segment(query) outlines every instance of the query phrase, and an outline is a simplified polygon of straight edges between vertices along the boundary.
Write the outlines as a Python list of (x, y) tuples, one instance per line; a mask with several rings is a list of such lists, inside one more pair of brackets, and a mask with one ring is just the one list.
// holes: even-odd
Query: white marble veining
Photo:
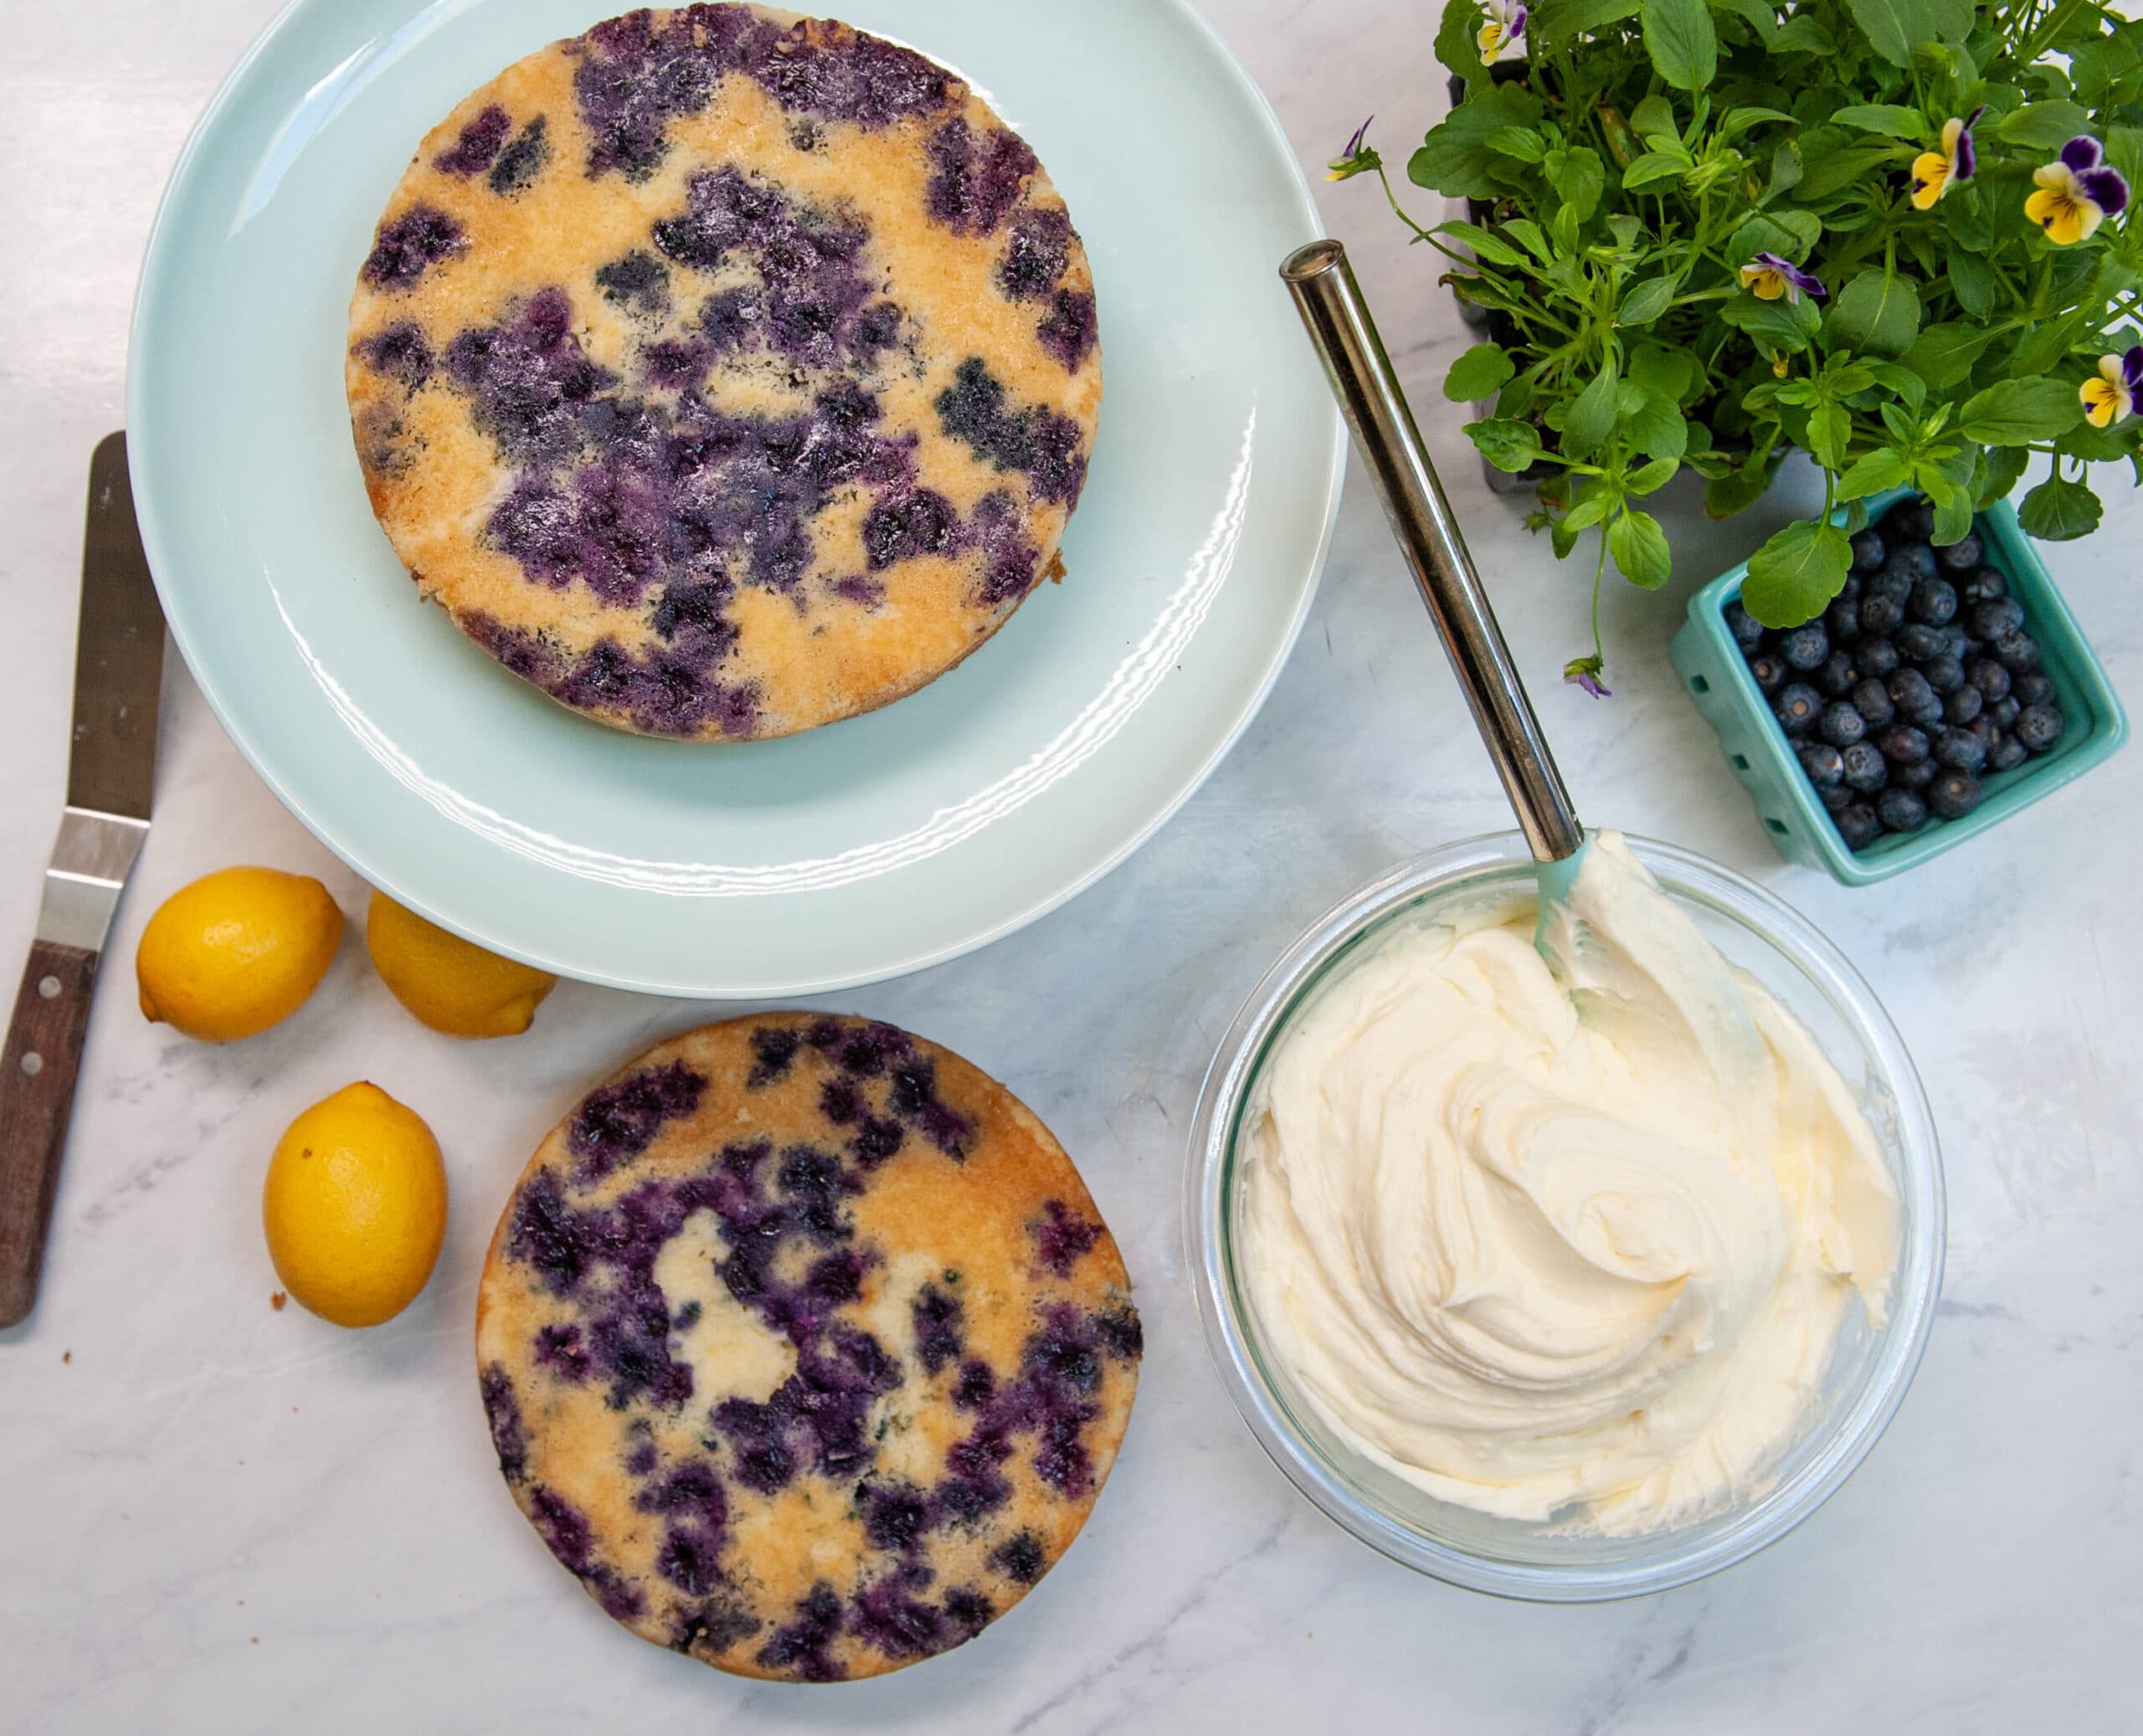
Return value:
[[(1582, 638), (1585, 588), (1488, 495), (1436, 387), (1462, 334), (1432, 272), (1359, 182), (1326, 195), (1330, 225), (1352, 244), (1585, 814), (1706, 851), (1773, 886), (1822, 924), (1874, 982), (1928, 1076), (1946, 1142), (1953, 1225), (1946, 1299), (1920, 1379), (1874, 1458), (1822, 1513), (1769, 1554), (1697, 1588), (1615, 1607), (1555, 1610), (1502, 1604), (1413, 1578), (1326, 1526), (1259, 1455), (1209, 1369), (1181, 1270), (1177, 1199), (1182, 1140), (1212, 1042), (1272, 956), (1326, 903), (1416, 847), (1508, 824), (1484, 758), (1365, 488), (1352, 486), (1318, 608), (1270, 704), (1225, 768), (1133, 861), (1066, 909), (974, 958), (842, 999), (952, 1044), (1015, 1085), (1077, 1155), (1140, 1285), (1149, 1357), (1128, 1446), (1086, 1536), (1035, 1595), (976, 1645), (873, 1685), (806, 1690), (738, 1683), (640, 1643), (600, 1616), (513, 1512), (492, 1466), (470, 1374), (470, 1311), (481, 1251), (507, 1182), (578, 1088), (696, 1009), (567, 984), (521, 1040), (467, 1047), (423, 1031), (393, 1007), (351, 935), (326, 987), (285, 1028), (224, 1050), (192, 1045), (138, 1016), (126, 968), (141, 922), (163, 895), (208, 867), (252, 860), (321, 873), (355, 918), (363, 895), (243, 766), (175, 661), (167, 680), (157, 824), (121, 917), (89, 1045), (41, 1307), (0, 1342), (0, 1727), (14, 1733), (701, 1730), (975, 1732), (1232, 1731), (2116, 1733), (2142, 1726), (2143, 1075), (2134, 865), (2143, 851), (2143, 757), (2133, 750), (2016, 823), (1884, 887), (1855, 892), (1778, 862), (1669, 670), (1665, 648), (1690, 585), (1750, 549), (1784, 508), (1711, 526), (1672, 496), (1678, 562), (1670, 595), (1611, 594), (1615, 700), (1596, 705), (1555, 681)], [(93, 439), (121, 420), (126, 311), (155, 197), (190, 121), (273, 0), (12, 4), (0, 80), (0, 586), (11, 624), (0, 807), (0, 968), (22, 956), (62, 786), (83, 480)], [(455, 1205), (438, 1277), (405, 1317), (364, 1335), (271, 1307), (257, 1202), (267, 1152), (292, 1112), (358, 1075), (373, 1077), (429, 1117), (446, 1147)], [(1440, 107), (1429, 8), (1397, 0), (1210, 0), (1210, 14), (1272, 96), (1305, 160), (1321, 162), (1371, 110), (1389, 152)], [(2143, 604), (2133, 569), (2143, 497), (2122, 495), (2099, 537), (2048, 557), (2117, 683), (2143, 696)]]

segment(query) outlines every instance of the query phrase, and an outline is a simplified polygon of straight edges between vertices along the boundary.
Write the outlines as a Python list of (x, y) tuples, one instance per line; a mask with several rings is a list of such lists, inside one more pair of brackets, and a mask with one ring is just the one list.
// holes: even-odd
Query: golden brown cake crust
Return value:
[(588, 1095), (537, 1148), (500, 1221), (479, 1288), (476, 1338), (481, 1392), (502, 1472), (525, 1516), (609, 1614), (643, 1636), (739, 1675), (819, 1682), (884, 1673), (963, 1642), (1021, 1598), (1077, 1537), (1114, 1461), (1134, 1397), (1142, 1339), (1124, 1265), (1073, 1165), (1046, 1128), (1005, 1088), (953, 1053), (886, 1025), (793, 1012), (714, 1025), (656, 1047)]
[(989, 639), (1048, 569), (1083, 484), (1102, 390), (1092, 270), (1061, 200), (1030, 150), (958, 78), (924, 57), (838, 23), (748, 5), (630, 13), (526, 58), (472, 94), (427, 136), (388, 203), (352, 300), (347, 383), (359, 460), (374, 511), (420, 589), (505, 665), (587, 716), (637, 732), (695, 739), (778, 737), (876, 707), (928, 683)]

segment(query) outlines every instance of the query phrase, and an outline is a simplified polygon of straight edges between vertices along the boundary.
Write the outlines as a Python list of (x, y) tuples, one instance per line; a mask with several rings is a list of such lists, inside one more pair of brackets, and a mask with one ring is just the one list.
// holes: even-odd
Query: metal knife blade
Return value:
[(93, 454), (85, 529), (68, 799), (46, 879), (37, 937), (95, 953), (101, 952), (121, 889), (146, 835), (152, 804), (163, 642), (163, 619), (136, 521), (122, 432), (101, 439)]

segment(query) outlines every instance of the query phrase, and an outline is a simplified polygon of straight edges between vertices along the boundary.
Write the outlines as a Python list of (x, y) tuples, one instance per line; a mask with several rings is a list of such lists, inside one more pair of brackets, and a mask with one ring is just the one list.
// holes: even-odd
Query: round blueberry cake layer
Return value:
[(631, 732), (695, 740), (779, 737), (881, 706), (928, 683), (979, 647), (1047, 574), (1086, 477), (1102, 388), (1092, 272), (1066, 209), (1032, 152), (961, 80), (922, 55), (840, 24), (742, 4), (629, 13), (527, 57), (471, 95), (426, 138), (386, 208), (352, 299), (347, 381), (357, 452), (374, 511), (420, 589), (504, 665), (569, 707)]
[(588, 1095), (538, 1148), (501, 1217), (482, 1276), (476, 1320), (481, 1393), (506, 1484), (543, 1541), (611, 1616), (647, 1638), (737, 1674), (815, 1682), (884, 1673), (962, 1643), (1021, 1599), (1076, 1538), (1115, 1459), (1135, 1393), (1143, 1338), (1123, 1261), (1072, 1163), (1044, 1126), (1004, 1087), (951, 1052), (881, 1023), (779, 1013), (714, 1025), (659, 1046)]

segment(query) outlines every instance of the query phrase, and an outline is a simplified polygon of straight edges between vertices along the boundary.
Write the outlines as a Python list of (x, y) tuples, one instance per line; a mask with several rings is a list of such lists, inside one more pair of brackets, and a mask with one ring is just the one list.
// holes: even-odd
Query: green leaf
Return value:
[(1768, 491), (1776, 466), (1767, 460), (1750, 459), (1707, 481), (1704, 497), (1705, 512), (1713, 520), (1729, 517), (1755, 504)]
[(2085, 484), (2051, 477), (2025, 494), (2018, 506), (2018, 522), (2027, 533), (2046, 542), (2074, 540), (2090, 534), (2099, 525), (2104, 507), (2096, 495)]
[(2064, 357), (2071, 347), (2076, 331), (2076, 323), (2073, 319), (2051, 320), (2032, 329), (2027, 336), (2004, 357), (2005, 372), (2011, 378), (2025, 379), (2046, 374)]
[(1671, 555), (1666, 534), (1656, 519), (1647, 513), (1632, 509), (1627, 511), (1608, 530), (1608, 547), (1616, 567), (1629, 581), (1645, 589), (1657, 589), (1666, 583), (1671, 573)]
[(2104, 135), (2106, 160), (2121, 172), (2131, 188), (2143, 185), (2143, 129), (2130, 126), (2114, 126), (2106, 129)]
[(1548, 146), (1539, 133), (1531, 129), (1515, 126), (1499, 126), (1488, 135), (1484, 141), (1490, 151), (1527, 162), (1538, 164), (1548, 153)]
[(1470, 347), (1454, 362), (1446, 378), (1443, 388), (1446, 398), (1454, 402), (1467, 403), (1483, 399), (1495, 393), (1513, 378), (1517, 369), (1509, 356), (1496, 344), (1484, 343)]
[(1616, 325), (1627, 327), (1648, 325), (1665, 313), (1672, 303), (1679, 280), (1664, 276), (1648, 279), (1632, 286), (1623, 296), (1616, 316)]
[(2117, 82), (2125, 84), (2143, 61), (2143, 32), (2130, 24), (2120, 27), (2109, 35), (2094, 36), (2070, 49), (2070, 76), (2079, 99), (2096, 105), (2107, 99)]
[(1848, 9), (1877, 52), (1898, 67), (1910, 67), (1915, 49), (1937, 40), (1961, 44), (1970, 35), (1974, 20), (1974, 0), (1847, 0)]
[(1808, 450), (1825, 468), (1836, 470), (1842, 464), (1845, 448), (1852, 435), (1851, 413), (1842, 405), (1827, 404), (1813, 410), (1809, 419)]
[(1944, 322), (1924, 329), (1903, 358), (1905, 365), (1929, 386), (1940, 390), (1963, 381), (1993, 338), (1992, 331), (1963, 322)]
[(1618, 405), (1618, 378), (1612, 361), (1606, 363), (1591, 383), (1570, 403), (1563, 431), (1563, 449), (1575, 458), (1584, 459), (1596, 451), (1613, 431)]
[(1572, 535), (1601, 522), (1616, 503), (1612, 490), (1591, 490), (1580, 499), (1560, 521), (1561, 528)]
[(2003, 117), (1997, 130), (2002, 141), (2013, 145), (2054, 152), (2073, 137), (2094, 131), (2091, 116), (2086, 110), (2070, 101), (2032, 103)]
[(1588, 146), (1569, 149), (1560, 164), (1554, 164), (1551, 156), (1549, 179), (1567, 206), (1575, 211), (1580, 223), (1590, 218), (1597, 206), (1606, 182), (1605, 167), (1599, 155)]
[(1416, 184), (1454, 197), (1491, 198), (1503, 189), (1498, 175), (1515, 173), (1486, 143), (1489, 135), (1505, 126), (1530, 127), (1539, 120), (1540, 100), (1521, 84), (1491, 85), (1467, 98), (1426, 136), (1423, 146), (1409, 159), (1408, 177)]
[(1650, 137), (1664, 136), (1679, 141), (1679, 126), (1674, 116), (1671, 103), (1664, 95), (1655, 92), (1641, 100), (1631, 113), (1629, 121), (1631, 130), (1638, 136)]
[(1766, 627), (1787, 628), (1801, 625), (1822, 612), (1842, 588), (1852, 559), (1850, 541), (1842, 529), (1834, 525), (1803, 521), (1791, 524), (1769, 539), (1750, 559), (1740, 599), (1750, 613)]
[(1549, 45), (1559, 45), (1601, 29), (1606, 25), (1637, 14), (1640, 0), (1543, 0), (1542, 5), (1529, 17), (1527, 34)]
[(1762, 106), (1739, 106), (1729, 110), (1720, 124), (1719, 133), (1722, 138), (1730, 139), (1765, 121), (1792, 123), (1796, 117), (1778, 109)]
[(1447, 0), (1432, 44), (1438, 59), (1450, 73), (1464, 81), (1468, 92), (1488, 80), (1488, 71), (1482, 64), (1477, 38), (1483, 16), (1477, 0)]
[(1551, 263), (1555, 256), (1544, 233), (1538, 223), (1529, 218), (1519, 218), (1508, 220), (1503, 225), (1504, 231), (1543, 263)]
[(1688, 424), (1673, 400), (1640, 392), (1638, 407), (1620, 417), (1620, 422), (1634, 448), (1649, 458), (1678, 460), (1688, 446)]
[(2041, 378), (2003, 382), (1976, 394), (1966, 402), (1958, 420), (1958, 429), (1966, 438), (1986, 445), (2016, 445), (2059, 437), (2082, 419), (2083, 408), (2074, 387), (2060, 380)]
[(1998, 285), (1991, 268), (1977, 254), (1957, 250), (1949, 254), (1947, 264), (1947, 280), (1962, 310), (1976, 317), (1984, 317), (1993, 306)]
[[(1814, 219), (1806, 213), (1781, 211), (1752, 215), (1740, 223), (1726, 239), (1724, 255), (1727, 267), (1736, 271), (1759, 252), (1770, 251), (1791, 258), (1799, 255), (1814, 238), (1812, 234), (1804, 239), (1803, 229), (1814, 224)], [(1790, 217), (1796, 219), (1807, 218), (1807, 225), (1782, 220)]]
[(2077, 424), (2058, 439), (2057, 450), (2064, 455), (2092, 462), (2116, 462), (2127, 457), (2131, 449), (2128, 429), (2091, 427), (2087, 420)]
[(1884, 448), (1862, 455), (1849, 466), (1840, 479), (1837, 491), (1841, 498), (1849, 500), (1863, 498), (1902, 485), (1907, 478), (1906, 465), (1895, 451)]
[(1625, 488), (1629, 494), (1638, 496), (1650, 495), (1672, 480), (1680, 468), (1679, 460), (1673, 457), (1660, 457), (1630, 473), (1625, 479)]
[(1688, 171), (1689, 165), (1680, 157), (1654, 151), (1636, 158), (1622, 172), (1622, 184), (1625, 191), (1632, 191), (1656, 182), (1678, 178)]
[(1900, 153), (1894, 146), (1861, 146), (1809, 157), (1801, 182), (1796, 190), (1796, 197), (1802, 203), (1812, 203), (1826, 198), (1852, 184), (1871, 169), (1889, 167), (1897, 161)]
[(2010, 495), (2023, 475), (2031, 455), (2027, 449), (2021, 446), (1988, 447), (1986, 451), (1986, 467), (1975, 506), (1982, 511)]
[(1524, 267), (1528, 263), (1524, 255), (1485, 228), (1467, 222), (1455, 220), (1436, 225), (1433, 233), (1447, 235), (1470, 248), (1483, 261), (1508, 267)]
[(1948, 546), (1960, 541), (1971, 529), (1972, 512), (1971, 492), (1936, 465), (1923, 463), (1913, 465), (1912, 480), (1930, 500), (1936, 510), (1930, 540), (1936, 546)]
[(1748, 23), (1761, 44), (1768, 48), (1776, 39), (1780, 27), (1776, 8), (1769, 0), (1715, 0), (1718, 8), (1729, 13)]
[(1837, 53), (1836, 40), (1821, 19), (1811, 13), (1796, 13), (1788, 16), (1780, 25), (1770, 45), (1773, 52), (1808, 54), (1827, 57)]
[(1917, 413), (1925, 404), (1928, 390), (1927, 383), (1919, 375), (1896, 363), (1884, 361), (1869, 361), (1865, 365), (1874, 380), (1903, 398), (1913, 413)]
[(1542, 451), (1538, 431), (1529, 422), (1501, 418), (1484, 419), (1465, 424), (1463, 430), (1473, 441), (1485, 460), (1496, 468), (1510, 474), (1521, 474), (1539, 460)]
[(1644, 44), (1659, 78), (1674, 88), (1693, 92), (1706, 88), (1717, 72), (1717, 36), (1704, 0), (1642, 0), (1641, 13)]
[(1841, 109), (1830, 117), (1835, 124), (1906, 140), (1921, 140), (1932, 131), (1925, 116), (1919, 110), (1891, 105), (1862, 105)]
[(1628, 380), (1647, 393), (1677, 405), (1689, 401), (1697, 382), (1698, 362), (1694, 355), (1686, 348), (1649, 342), (1641, 345), (1629, 358), (1626, 370)]
[(1791, 139), (1781, 141), (1773, 152), (1770, 172), (1763, 198), (1766, 203), (1797, 186), (1804, 175), (1804, 162), (1797, 144)]
[(1841, 343), (1855, 349), (1895, 357), (1911, 347), (1921, 321), (1920, 306), (1915, 283), (1902, 274), (1888, 275), (1878, 268), (1858, 273), (1838, 295), (1828, 318), (1827, 334), (1832, 344)]
[(1821, 320), (1812, 300), (1763, 300), (1745, 291), (1721, 305), (1720, 318), (1774, 350), (1794, 354), (1807, 348)]

